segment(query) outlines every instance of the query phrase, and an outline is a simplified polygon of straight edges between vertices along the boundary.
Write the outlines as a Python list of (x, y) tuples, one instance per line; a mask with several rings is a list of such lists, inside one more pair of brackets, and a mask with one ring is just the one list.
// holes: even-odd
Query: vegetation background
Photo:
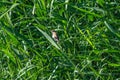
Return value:
[[(0, 0), (0, 80), (81, 80), (120, 80), (120, 0)], [(56, 43), (51, 37), (51, 30), (55, 30), (57, 33), (60, 39), (59, 43)]]

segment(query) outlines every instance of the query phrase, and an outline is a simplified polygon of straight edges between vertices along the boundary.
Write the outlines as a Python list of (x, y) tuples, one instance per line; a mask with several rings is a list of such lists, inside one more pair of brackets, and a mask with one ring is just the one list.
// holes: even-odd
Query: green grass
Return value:
[[(0, 3), (0, 80), (116, 80), (120, 79), (120, 21), (120, 0), (115, 0), (111, 1), (109, 0), (103, 1), (105, 0), (1, 0)], [(57, 43), (52, 39), (50, 30), (56, 30), (60, 39), (59, 43)]]

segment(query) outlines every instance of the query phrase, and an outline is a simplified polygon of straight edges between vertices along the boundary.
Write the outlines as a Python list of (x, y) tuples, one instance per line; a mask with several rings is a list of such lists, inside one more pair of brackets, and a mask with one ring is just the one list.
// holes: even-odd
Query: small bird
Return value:
[(59, 42), (59, 39), (57, 34), (55, 30), (51, 30), (52, 36), (53, 39), (57, 42)]

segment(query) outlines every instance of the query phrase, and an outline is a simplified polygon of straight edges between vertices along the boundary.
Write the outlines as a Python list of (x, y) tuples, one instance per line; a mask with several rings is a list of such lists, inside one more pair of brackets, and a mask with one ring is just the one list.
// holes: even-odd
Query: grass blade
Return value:
[(58, 46), (49, 35), (37, 27), (36, 27), (46, 38), (46, 40), (47, 38), (49, 42), (58, 49), (60, 49)]
[(120, 35), (111, 27), (113, 26), (110, 26), (105, 20), (104, 23), (108, 29), (120, 39)]
[(5, 14), (6, 16), (6, 12), (7, 13), (17, 6), (18, 5), (20, 4), (16, 3), (14, 4), (9, 8), (11, 9), (9, 9), (4, 13), (0, 16), (0, 20)]
[(94, 13), (95, 12), (88, 11), (84, 9), (80, 8), (79, 8), (76, 6), (71, 6), (74, 8), (82, 12), (93, 15), (93, 16), (100, 17), (98, 18), (103, 17), (99, 15)]

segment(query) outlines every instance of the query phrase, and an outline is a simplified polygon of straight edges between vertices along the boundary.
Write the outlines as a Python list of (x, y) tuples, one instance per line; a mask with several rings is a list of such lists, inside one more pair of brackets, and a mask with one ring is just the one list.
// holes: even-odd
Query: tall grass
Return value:
[[(105, 0), (1, 0), (0, 3), (0, 73), (0, 79), (3, 80), (82, 80), (80, 79), (87, 80), (106, 80), (104, 79), (111, 80), (116, 80), (120, 79), (120, 39), (120, 0), (115, 0), (111, 1), (109, 0), (103, 1)], [(55, 30), (60, 38), (59, 43), (57, 43), (52, 39), (50, 30)]]

